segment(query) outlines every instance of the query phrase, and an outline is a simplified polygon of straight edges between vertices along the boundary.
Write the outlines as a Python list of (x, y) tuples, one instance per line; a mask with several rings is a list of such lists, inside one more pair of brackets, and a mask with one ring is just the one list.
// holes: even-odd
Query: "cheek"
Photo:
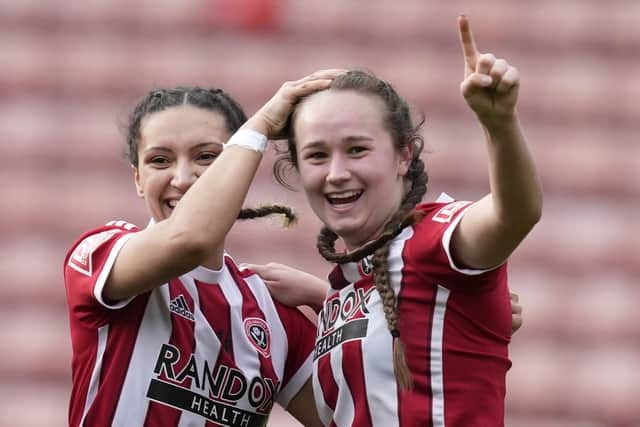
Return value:
[(307, 164), (303, 164), (299, 166), (298, 171), (301, 183), (305, 192), (315, 191), (313, 190), (322, 185), (322, 173), (319, 167)]
[(163, 183), (168, 180), (166, 173), (162, 173), (162, 171), (155, 171), (151, 173), (145, 173), (141, 176), (140, 183), (142, 188), (147, 195), (156, 193), (163, 187)]

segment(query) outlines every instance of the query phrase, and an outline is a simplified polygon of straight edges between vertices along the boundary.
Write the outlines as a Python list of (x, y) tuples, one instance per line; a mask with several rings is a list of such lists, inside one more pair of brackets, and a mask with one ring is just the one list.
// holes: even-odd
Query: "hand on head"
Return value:
[(462, 14), (458, 19), (459, 37), (464, 58), (464, 79), (460, 85), (462, 94), (471, 108), (478, 116), (481, 122), (485, 124), (514, 114), (518, 96), (519, 84), (519, 74), (517, 69), (501, 58), (496, 58), (492, 53), (481, 53), (477, 48), (470, 26), (468, 18)]
[(255, 130), (265, 135), (270, 139), (277, 139), (285, 126), (292, 111), (294, 106), (301, 98), (329, 87), (334, 78), (346, 72), (348, 70), (336, 69), (329, 69), (317, 71), (301, 79), (294, 81), (285, 82), (271, 99), (256, 113), (247, 122), (243, 127)]

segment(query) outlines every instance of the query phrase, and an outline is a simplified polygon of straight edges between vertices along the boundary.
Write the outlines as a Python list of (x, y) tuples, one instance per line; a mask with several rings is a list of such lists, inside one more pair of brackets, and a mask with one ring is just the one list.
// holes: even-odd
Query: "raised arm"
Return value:
[(220, 155), (186, 191), (168, 218), (134, 235), (122, 248), (112, 269), (104, 289), (104, 296), (113, 301), (125, 299), (149, 290), (200, 265), (216, 268), (221, 267), (224, 239), (236, 219), (262, 157), (262, 151), (250, 148), (264, 138), (272, 138), (278, 135), (297, 99), (318, 90), (326, 88), (338, 71), (327, 70), (318, 72), (297, 81), (285, 83), (269, 101), (252, 117), (242, 127), (230, 140)]
[(474, 268), (489, 268), (500, 264), (509, 256), (540, 218), (542, 206), (542, 188), (533, 160), (521, 129), (516, 110), (520, 81), (518, 70), (503, 59), (496, 58), (492, 53), (479, 53), (468, 20), (464, 15), (458, 18), (459, 35), (464, 59), (464, 79), (461, 85), (461, 92), (470, 108), (474, 111), (485, 133), (489, 162), (490, 193), (470, 208), (461, 221), (453, 235), (452, 250), (455, 261), (464, 266)]

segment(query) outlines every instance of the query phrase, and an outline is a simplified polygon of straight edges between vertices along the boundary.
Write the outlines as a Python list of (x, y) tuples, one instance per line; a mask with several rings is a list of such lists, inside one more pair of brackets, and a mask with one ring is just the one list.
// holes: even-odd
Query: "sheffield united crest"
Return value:
[(265, 357), (270, 357), (270, 338), (269, 327), (263, 319), (257, 318), (247, 318), (244, 322), (244, 328), (245, 334), (250, 343)]

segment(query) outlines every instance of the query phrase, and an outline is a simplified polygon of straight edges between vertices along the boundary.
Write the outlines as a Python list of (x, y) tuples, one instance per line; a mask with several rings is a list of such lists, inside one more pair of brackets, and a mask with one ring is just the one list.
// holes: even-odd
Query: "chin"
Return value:
[(330, 229), (346, 242), (359, 241), (358, 234), (362, 232), (361, 227), (358, 226), (341, 224), (342, 225), (329, 226)]

